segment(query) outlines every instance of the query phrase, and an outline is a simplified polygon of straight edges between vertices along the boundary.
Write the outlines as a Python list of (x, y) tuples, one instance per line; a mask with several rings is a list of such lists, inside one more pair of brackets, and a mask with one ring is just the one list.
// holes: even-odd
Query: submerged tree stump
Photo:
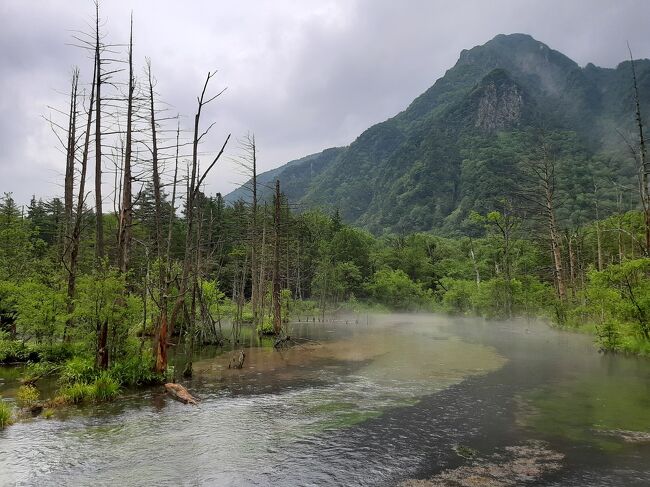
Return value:
[(197, 399), (192, 396), (185, 387), (179, 384), (173, 383), (166, 383), (164, 386), (168, 394), (173, 398), (185, 404), (197, 405)]
[(228, 366), (229, 369), (242, 369), (245, 359), (245, 353), (243, 350), (239, 350), (234, 352), (231, 357), (230, 362)]
[(281, 337), (277, 337), (273, 345), (275, 349), (277, 349), (290, 346), (292, 341), (290, 336), (279, 336)]

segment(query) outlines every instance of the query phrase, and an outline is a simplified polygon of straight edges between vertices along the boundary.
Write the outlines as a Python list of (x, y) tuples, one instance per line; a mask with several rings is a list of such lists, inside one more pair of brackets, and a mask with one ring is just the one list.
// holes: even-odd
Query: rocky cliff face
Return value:
[(524, 101), (524, 94), (522, 89), (515, 83), (507, 78), (503, 80), (503, 76), (500, 72), (501, 78), (492, 75), (489, 79), (483, 81), (478, 100), (478, 105), (476, 109), (476, 120), (474, 126), (484, 132), (491, 133), (518, 125), (522, 116)]

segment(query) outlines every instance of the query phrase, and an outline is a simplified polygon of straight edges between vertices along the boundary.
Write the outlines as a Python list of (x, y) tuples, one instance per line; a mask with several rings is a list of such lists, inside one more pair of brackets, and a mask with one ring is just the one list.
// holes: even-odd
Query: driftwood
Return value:
[(189, 404), (196, 405), (198, 400), (192, 396), (187, 390), (186, 388), (179, 384), (173, 383), (166, 383), (164, 387), (169, 395), (173, 398), (185, 404)]
[(231, 357), (230, 362), (228, 366), (229, 369), (242, 369), (245, 359), (245, 354), (244, 350), (234, 351)]
[(61, 368), (60, 365), (59, 367), (55, 367), (45, 371), (33, 376), (28, 376), (20, 379), (21, 385), (28, 386), (35, 386), (37, 381), (46, 376), (50, 375)]

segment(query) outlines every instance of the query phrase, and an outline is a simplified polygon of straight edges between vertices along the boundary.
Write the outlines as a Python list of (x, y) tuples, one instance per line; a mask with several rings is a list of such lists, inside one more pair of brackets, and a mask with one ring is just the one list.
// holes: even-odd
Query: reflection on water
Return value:
[[(587, 399), (573, 403), (550, 400), (573, 388), (573, 384), (602, 373), (597, 365), (601, 359), (582, 337), (561, 334), (521, 323), (510, 325), (428, 316), (392, 316), (370, 319), (368, 324), (323, 324), (293, 325), (292, 335), (311, 339), (292, 349), (277, 351), (268, 346), (248, 348), (244, 370), (228, 370), (229, 353), (206, 348), (194, 365), (195, 377), (186, 386), (202, 400), (198, 407), (189, 407), (168, 399), (159, 388), (130, 392), (117, 402), (71, 410), (65, 419), (37, 419), (0, 431), (0, 484), (51, 485), (74, 484), (113, 485), (351, 485), (394, 484), (401, 479), (454, 466), (460, 461), (452, 447), (462, 443), (483, 452), (549, 432), (533, 421), (546, 425), (549, 417), (570, 423), (592, 406)], [(631, 378), (622, 388), (637, 390), (639, 397), (620, 400), (636, 405), (626, 413), (637, 416), (643, 390), (639, 388), (643, 374), (636, 376), (624, 367), (616, 372)], [(7, 395), (16, 379), (5, 375), (0, 393)], [(640, 445), (633, 450), (639, 463), (648, 452)], [(567, 469), (577, 473), (584, 465), (571, 465), (573, 456), (567, 455)], [(643, 469), (630, 460), (626, 465), (639, 476)], [(581, 442), (584, 438), (564, 435), (562, 441)], [(583, 395), (591, 398), (595, 390), (585, 385)], [(561, 485), (582, 485), (570, 477)], [(246, 344), (256, 343), (254, 337), (247, 335)], [(647, 374), (650, 369), (647, 364), (638, 367)], [(635, 427), (648, 427), (642, 420)], [(627, 363), (622, 357), (610, 360)]]

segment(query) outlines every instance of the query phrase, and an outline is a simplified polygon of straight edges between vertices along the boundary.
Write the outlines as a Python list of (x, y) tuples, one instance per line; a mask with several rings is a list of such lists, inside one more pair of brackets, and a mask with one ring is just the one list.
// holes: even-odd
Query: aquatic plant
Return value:
[(0, 429), (4, 428), (12, 423), (12, 416), (13, 418), (11, 406), (0, 398)]
[(43, 418), (46, 419), (50, 419), (54, 416), (55, 412), (55, 410), (51, 408), (45, 408), (42, 413)]
[(93, 390), (92, 395), (96, 401), (108, 401), (113, 399), (118, 395), (120, 388), (120, 384), (107, 372), (102, 372), (102, 374), (97, 378), (92, 386)]
[(32, 385), (23, 385), (17, 390), (16, 397), (16, 402), (20, 408), (29, 408), (36, 404), (38, 400), (40, 395), (38, 389)]
[(140, 354), (114, 363), (110, 369), (110, 376), (120, 384), (126, 386), (151, 385), (162, 383), (165, 379), (164, 375), (155, 373), (153, 369), (153, 357), (149, 354)]
[(95, 368), (93, 359), (89, 357), (81, 356), (68, 360), (65, 364), (62, 370), (59, 378), (59, 382), (64, 385), (67, 385), (79, 383), (91, 383), (97, 377), (98, 373)]
[(53, 400), (53, 405), (64, 404), (78, 404), (94, 397), (95, 390), (93, 385), (80, 382), (78, 382), (63, 387), (59, 389), (57, 397)]
[(272, 335), (275, 333), (272, 320), (269, 316), (265, 316), (261, 323), (257, 325), (256, 330), (259, 335)]

